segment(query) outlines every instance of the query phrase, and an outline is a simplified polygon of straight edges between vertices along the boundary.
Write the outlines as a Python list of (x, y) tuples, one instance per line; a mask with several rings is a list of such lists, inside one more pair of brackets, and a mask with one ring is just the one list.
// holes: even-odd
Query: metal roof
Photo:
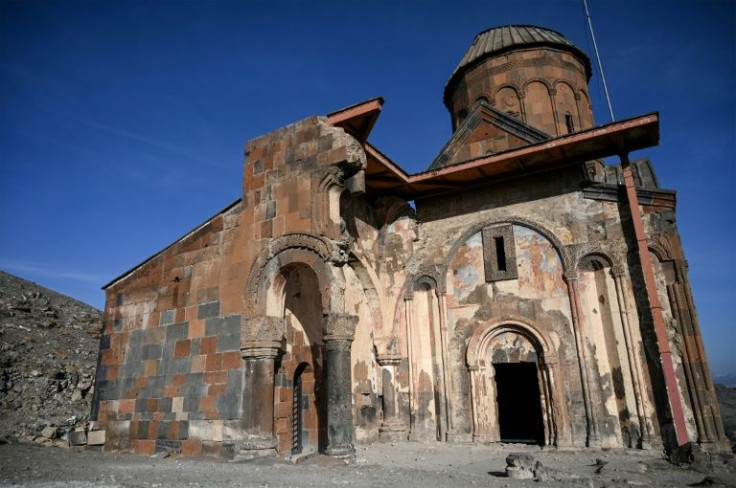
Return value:
[(465, 70), (469, 69), (487, 57), (520, 48), (540, 46), (551, 46), (564, 49), (580, 57), (585, 67), (588, 79), (591, 75), (591, 68), (590, 61), (587, 55), (559, 32), (550, 29), (529, 25), (507, 25), (486, 30), (476, 35), (471, 45), (447, 82), (445, 89), (445, 99), (447, 99), (447, 92)]

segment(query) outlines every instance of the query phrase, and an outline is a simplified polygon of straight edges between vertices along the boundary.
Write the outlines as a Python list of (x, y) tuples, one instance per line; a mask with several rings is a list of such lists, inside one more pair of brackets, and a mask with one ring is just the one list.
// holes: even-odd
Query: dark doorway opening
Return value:
[(544, 445), (544, 429), (536, 363), (529, 362), (521, 363), (494, 363), (499, 419), (500, 437), (502, 442), (534, 444)]

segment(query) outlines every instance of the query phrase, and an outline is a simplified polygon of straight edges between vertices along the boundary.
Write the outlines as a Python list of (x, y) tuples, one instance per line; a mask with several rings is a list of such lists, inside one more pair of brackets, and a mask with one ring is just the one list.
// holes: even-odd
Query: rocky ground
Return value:
[[(100, 332), (101, 312), (83, 303), (12, 275), (0, 271), (0, 439), (33, 442), (63, 447), (68, 445), (72, 431), (84, 432), (89, 417)], [(74, 436), (79, 444), (86, 437), (86, 433)]]
[[(690, 468), (670, 464), (655, 453), (610, 451), (559, 452), (524, 446), (495, 446), (408, 442), (404, 443), (357, 445), (357, 461), (350, 465), (325, 457), (312, 458), (296, 465), (285, 461), (266, 459), (241, 463), (230, 463), (208, 459), (112, 454), (78, 449), (49, 449), (31, 445), (0, 445), (0, 487), (25, 486), (42, 488), (61, 487), (125, 487), (320, 487), (329, 486), (374, 487), (419, 487), (423, 488), (489, 486), (514, 488), (547, 486), (552, 487), (610, 488), (637, 487), (736, 486), (736, 468), (719, 459), (709, 473), (702, 473)], [(530, 479), (512, 479), (506, 476), (507, 458), (512, 451), (520, 451), (532, 459), (525, 461), (532, 464), (535, 476), (545, 476), (541, 482)]]

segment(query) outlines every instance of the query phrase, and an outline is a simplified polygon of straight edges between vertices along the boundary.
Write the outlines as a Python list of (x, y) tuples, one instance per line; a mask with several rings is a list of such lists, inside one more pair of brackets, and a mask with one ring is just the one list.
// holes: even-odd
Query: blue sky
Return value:
[[(104, 303), (100, 286), (162, 248), (240, 196), (244, 141), (309, 115), (323, 114), (380, 94), (387, 100), (370, 140), (410, 173), (425, 169), (450, 135), (450, 118), (442, 103), (442, 88), (477, 32), (504, 24), (535, 24), (558, 30), (584, 50), (591, 52), (581, 1), (377, 2), (226, 2), (222, 1), (94, 2), (0, 1), (0, 268), (99, 307)], [(736, 302), (734, 271), (736, 152), (736, 1), (588, 1), (617, 120), (657, 110), (661, 117), (661, 146), (637, 154), (652, 158), (662, 187), (678, 189), (678, 223), (690, 265), (690, 276), (714, 373), (736, 372), (736, 333), (731, 306)], [(597, 75), (590, 86), (598, 124), (609, 121)]]

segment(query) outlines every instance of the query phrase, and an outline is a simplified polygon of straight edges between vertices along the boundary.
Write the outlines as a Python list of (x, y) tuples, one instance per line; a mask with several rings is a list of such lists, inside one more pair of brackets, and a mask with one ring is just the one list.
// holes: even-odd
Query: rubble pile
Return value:
[(25, 280), (0, 271), (0, 438), (55, 446), (82, 445), (98, 441), (105, 434), (89, 421), (100, 332), (101, 312), (90, 306)]

